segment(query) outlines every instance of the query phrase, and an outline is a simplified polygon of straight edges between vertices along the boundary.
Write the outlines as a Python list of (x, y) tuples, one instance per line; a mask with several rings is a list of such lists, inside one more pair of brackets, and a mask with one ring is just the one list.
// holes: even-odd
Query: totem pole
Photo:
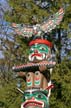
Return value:
[(23, 24), (17, 24), (13, 23), (12, 26), (17, 34), (22, 36), (28, 38), (32, 37), (33, 38), (29, 43), (29, 54), (28, 59), (29, 59), (28, 63), (19, 66), (15, 66), (13, 67), (13, 71), (15, 71), (17, 73), (18, 77), (25, 77), (26, 79), (26, 89), (23, 93), (23, 103), (21, 104), (21, 108), (49, 108), (49, 99), (51, 92), (51, 88), (53, 88), (54, 87), (52, 83), (51, 82), (51, 71), (54, 66), (55, 66), (56, 62), (55, 58), (52, 54), (52, 49), (54, 46), (52, 42), (51, 43), (49, 34), (53, 28), (54, 29), (57, 25), (59, 25), (62, 20), (64, 13), (64, 11), (62, 7), (59, 11), (46, 21), (41, 24), (37, 24), (32, 26), (28, 26)]

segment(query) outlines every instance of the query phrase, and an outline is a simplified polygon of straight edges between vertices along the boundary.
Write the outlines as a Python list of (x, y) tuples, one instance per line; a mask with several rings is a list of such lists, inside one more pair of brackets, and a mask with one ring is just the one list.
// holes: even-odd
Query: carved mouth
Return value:
[(39, 60), (39, 61), (44, 59), (45, 58), (45, 54), (36, 53), (32, 53), (34, 54), (29, 55), (29, 61), (32, 61)]
[(42, 55), (43, 54), (35, 53), (31, 55), (31, 57), (36, 56), (37, 56), (41, 57)]
[(37, 107), (38, 108), (43, 108), (44, 107), (44, 103), (39, 101), (31, 100), (27, 101), (26, 102), (22, 104), (21, 108), (30, 108), (28, 107), (33, 108), (31, 107), (35, 108)]

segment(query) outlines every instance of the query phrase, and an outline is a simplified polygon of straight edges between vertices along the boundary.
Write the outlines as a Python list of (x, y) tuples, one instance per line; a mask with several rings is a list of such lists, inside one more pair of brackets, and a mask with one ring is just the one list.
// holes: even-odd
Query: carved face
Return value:
[(43, 92), (41, 91), (35, 91), (37, 90), (33, 91), (30, 90), (29, 92), (25, 92), (23, 101), (24, 101), (21, 106), (21, 108), (48, 108), (49, 104), (48, 103), (48, 99), (46, 95), (44, 94), (46, 94), (44, 90)]
[(48, 57), (50, 53), (50, 49), (47, 45), (43, 44), (35, 44), (31, 46), (29, 56), (29, 61), (38, 62), (39, 61), (46, 60)]

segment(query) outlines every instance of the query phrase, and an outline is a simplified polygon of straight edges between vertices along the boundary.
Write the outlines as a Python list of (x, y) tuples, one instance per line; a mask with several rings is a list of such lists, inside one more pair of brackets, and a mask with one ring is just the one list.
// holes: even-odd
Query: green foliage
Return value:
[[(2, 88), (0, 88), (0, 104), (2, 104), (1, 106), (1, 108), (14, 108), (14, 107), (20, 108), (20, 106), (22, 101), (22, 96), (21, 93), (19, 93), (19, 91), (16, 89), (16, 83), (18, 82), (16, 80), (12, 80), (12, 82), (10, 82), (9, 84), (6, 84), (5, 86), (2, 87)], [(25, 87), (23, 86), (23, 91)], [(23, 85), (24, 85), (24, 82)], [(5, 82), (4, 82), (5, 83)], [(3, 104), (2, 103), (3, 103)]]
[(71, 94), (71, 87), (70, 86), (71, 82), (70, 78), (71, 80), (71, 67), (70, 66), (71, 62), (65, 61), (64, 60), (61, 64), (57, 64), (57, 65), (54, 69), (53, 73), (52, 78), (53, 81), (55, 86), (54, 90), (52, 90), (52, 95), (50, 99), (50, 106), (53, 108), (70, 108), (71, 106), (71, 100), (70, 102)]
[[(32, 16), (35, 15), (38, 17), (38, 21), (40, 21), (42, 16), (45, 16), (43, 15), (47, 16), (48, 14), (46, 10), (45, 11), (42, 9), (41, 9), (32, 2), (32, 0), (26, 0), (28, 1), (24, 0), (24, 1), (19, 0), (21, 1), (17, 0), (19, 1), (11, 0), (10, 3), (11, 7), (13, 8), (12, 13), (7, 13), (5, 16), (6, 19), (11, 22), (19, 23), (23, 23), (27, 24), (28, 23), (32, 23), (31, 20)], [(27, 9), (26, 7), (27, 5)], [(25, 4), (25, 2), (26, 2), (26, 3)], [(42, 13), (42, 14), (41, 15), (41, 13)], [(12, 17), (11, 18), (11, 16), (12, 16)]]

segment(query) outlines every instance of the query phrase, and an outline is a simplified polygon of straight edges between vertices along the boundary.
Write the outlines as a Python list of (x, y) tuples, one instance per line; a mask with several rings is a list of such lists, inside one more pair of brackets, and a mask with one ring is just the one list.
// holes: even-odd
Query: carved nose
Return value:
[(35, 100), (34, 96), (33, 98), (32, 96), (32, 100)]
[(35, 98), (33, 97), (30, 99), (35, 100)]
[(38, 50), (34, 50), (34, 53), (38, 53)]

